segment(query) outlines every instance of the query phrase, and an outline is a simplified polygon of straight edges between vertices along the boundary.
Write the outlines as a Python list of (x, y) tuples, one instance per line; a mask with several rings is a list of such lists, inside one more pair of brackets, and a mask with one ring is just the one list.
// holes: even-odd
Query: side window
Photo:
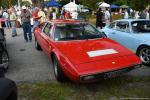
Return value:
[(116, 25), (116, 30), (123, 32), (128, 32), (129, 34), (130, 30), (129, 27), (129, 23), (127, 22), (118, 22)]
[(44, 28), (43, 31), (47, 36), (50, 36), (50, 34), (52, 26), (50, 23), (47, 23)]
[(115, 29), (115, 24), (117, 23), (114, 22), (112, 23), (108, 26), (110, 29)]

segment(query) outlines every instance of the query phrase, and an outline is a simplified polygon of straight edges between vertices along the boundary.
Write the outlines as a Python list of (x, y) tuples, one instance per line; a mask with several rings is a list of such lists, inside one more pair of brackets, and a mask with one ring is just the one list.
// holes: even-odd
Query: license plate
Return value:
[(122, 74), (128, 70), (129, 69), (121, 69), (123, 70), (119, 70), (110, 72), (104, 74), (104, 78), (112, 78)]

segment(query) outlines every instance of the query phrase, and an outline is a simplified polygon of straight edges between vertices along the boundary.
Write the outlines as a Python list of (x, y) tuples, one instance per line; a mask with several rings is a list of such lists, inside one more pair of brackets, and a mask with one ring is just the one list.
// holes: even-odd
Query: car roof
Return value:
[(150, 21), (146, 19), (119, 19), (121, 20), (117, 20), (114, 22), (119, 21), (126, 21), (130, 22), (135, 21)]
[(74, 23), (72, 24), (76, 23), (74, 24), (79, 23), (87, 23), (87, 22), (80, 20), (67, 19), (57, 19), (49, 21), (50, 23), (61, 24), (67, 24)]

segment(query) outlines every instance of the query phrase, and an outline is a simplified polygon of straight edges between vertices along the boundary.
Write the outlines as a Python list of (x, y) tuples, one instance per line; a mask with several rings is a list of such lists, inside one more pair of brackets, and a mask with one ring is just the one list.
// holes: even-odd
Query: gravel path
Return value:
[(54, 77), (52, 65), (50, 61), (46, 55), (41, 51), (37, 51), (34, 46), (34, 39), (32, 42), (28, 42), (28, 43), (24, 41), (23, 37), (23, 33), (22, 29), (17, 29), (18, 35), (17, 37), (11, 37), (11, 30), (9, 29), (5, 30), (5, 31), (7, 42), (7, 49), (9, 53), (10, 59), (10, 64), (8, 72), (6, 73), (6, 77), (10, 77), (9, 78), (16, 81), (17, 82), (32, 81), (44, 81), (56, 79)]

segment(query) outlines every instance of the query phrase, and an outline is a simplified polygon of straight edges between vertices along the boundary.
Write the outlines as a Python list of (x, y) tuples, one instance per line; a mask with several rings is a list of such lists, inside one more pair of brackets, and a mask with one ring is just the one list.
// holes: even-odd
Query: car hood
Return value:
[(90, 62), (101, 60), (111, 59), (115, 57), (115, 58), (117, 57), (129, 55), (130, 55), (134, 54), (126, 48), (122, 46), (114, 41), (107, 38), (103, 38), (105, 39), (88, 40), (71, 41), (57, 42), (56, 45), (59, 50), (63, 55), (69, 59), (72, 63), (78, 65), (76, 64), (80, 64)]
[(150, 41), (150, 33), (146, 33), (142, 34), (144, 33), (138, 33), (140, 34), (135, 34), (135, 36), (139, 39), (143, 40), (144, 41)]

